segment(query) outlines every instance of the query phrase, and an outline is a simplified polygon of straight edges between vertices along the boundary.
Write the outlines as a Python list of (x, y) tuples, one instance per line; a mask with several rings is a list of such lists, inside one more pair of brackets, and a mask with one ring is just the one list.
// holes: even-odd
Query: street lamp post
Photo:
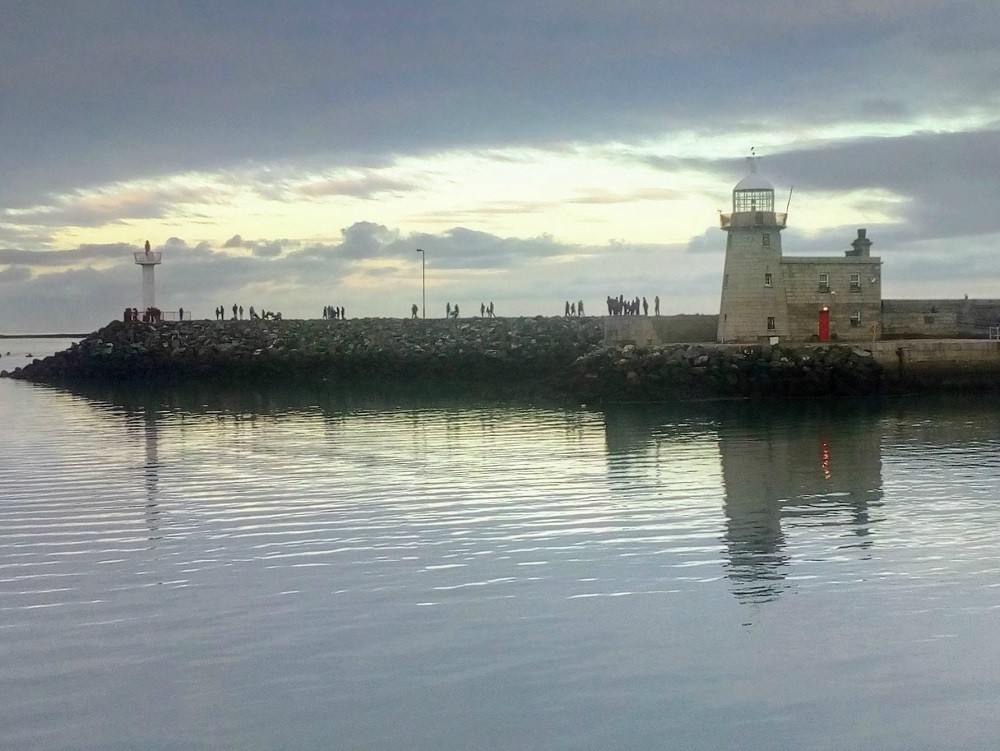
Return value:
[(424, 250), (419, 248), (415, 251), (421, 254), (422, 287), (422, 318), (426, 319), (426, 297), (425, 274), (425, 260), (426, 258)]

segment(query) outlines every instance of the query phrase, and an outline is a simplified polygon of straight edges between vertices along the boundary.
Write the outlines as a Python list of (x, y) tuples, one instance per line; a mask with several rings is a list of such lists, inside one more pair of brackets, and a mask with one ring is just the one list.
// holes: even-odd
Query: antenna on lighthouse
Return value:
[(790, 206), (790, 202), (794, 186), (791, 186), (789, 192), (788, 199), (786, 205), (786, 216), (787, 214)]

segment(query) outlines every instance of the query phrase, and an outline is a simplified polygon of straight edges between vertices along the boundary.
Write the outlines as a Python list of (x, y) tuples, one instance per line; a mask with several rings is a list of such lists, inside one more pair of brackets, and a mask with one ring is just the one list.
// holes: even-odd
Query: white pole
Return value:
[(152, 264), (142, 264), (142, 290), (143, 310), (147, 310), (152, 307), (155, 307), (155, 287), (154, 278), (155, 266)]

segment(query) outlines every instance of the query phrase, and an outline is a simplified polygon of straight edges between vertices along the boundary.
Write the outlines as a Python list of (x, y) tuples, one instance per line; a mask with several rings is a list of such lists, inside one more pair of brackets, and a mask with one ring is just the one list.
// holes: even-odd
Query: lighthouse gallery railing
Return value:
[(770, 211), (749, 211), (726, 214), (720, 214), (720, 224), (722, 229), (759, 226), (766, 227), (777, 227), (784, 228), (786, 224), (787, 214)]

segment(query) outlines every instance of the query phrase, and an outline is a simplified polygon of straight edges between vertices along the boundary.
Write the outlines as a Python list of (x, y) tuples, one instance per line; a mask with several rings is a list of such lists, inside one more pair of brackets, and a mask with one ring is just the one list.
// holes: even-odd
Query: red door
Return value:
[(829, 341), (829, 308), (825, 305), (819, 313), (818, 320), (818, 337), (821, 342), (825, 342)]

